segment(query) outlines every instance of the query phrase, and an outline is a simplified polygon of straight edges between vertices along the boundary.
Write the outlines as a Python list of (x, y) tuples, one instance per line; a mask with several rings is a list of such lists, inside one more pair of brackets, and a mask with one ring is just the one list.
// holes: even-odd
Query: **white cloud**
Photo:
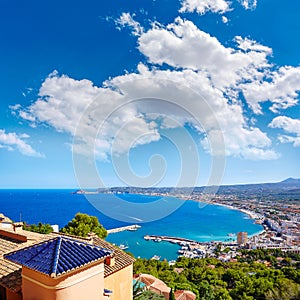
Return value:
[(10, 151), (17, 150), (24, 155), (29, 156), (39, 157), (43, 157), (43, 155), (39, 153), (35, 150), (28, 144), (23, 140), (30, 137), (26, 134), (17, 135), (17, 134), (13, 132), (7, 133), (2, 129), (0, 129), (0, 148), (5, 148)]
[(219, 13), (223, 13), (229, 10), (230, 8), (230, 3), (229, 1), (221, 0), (183, 0), (182, 2), (182, 6), (179, 11), (180, 12), (196, 12), (202, 15), (206, 13), (207, 12)]
[(140, 24), (140, 23), (134, 20), (133, 17), (135, 16), (134, 14), (132, 15), (129, 13), (127, 13), (123, 12), (121, 16), (115, 21), (116, 25), (119, 26), (123, 27), (127, 26), (131, 27), (133, 31), (132, 30), (133, 35), (138, 36), (140, 36), (143, 32), (143, 28)]
[(214, 37), (199, 29), (190, 21), (177, 18), (174, 23), (169, 24), (167, 27), (154, 27), (139, 37), (139, 50), (148, 58), (151, 63), (162, 65), (164, 63), (176, 68), (188, 68), (207, 72), (212, 79), (214, 85), (224, 90), (228, 87), (232, 86), (236, 86), (237, 82), (246, 79), (260, 78), (265, 75), (260, 70), (268, 66), (267, 57), (271, 53), (271, 49), (267, 47), (259, 45), (253, 41), (247, 45), (242, 38), (236, 38), (239, 49), (228, 48), (224, 46)]
[(270, 101), (272, 105), (270, 109), (274, 112), (277, 112), (282, 109), (286, 109), (290, 107), (295, 106), (298, 102), (299, 93), (300, 89), (300, 67), (290, 67), (286, 66), (280, 68), (277, 70), (270, 73), (268, 77), (269, 80), (264, 80), (254, 81), (248, 84), (242, 85), (243, 92), (246, 99), (249, 104), (254, 110), (256, 112), (261, 112), (260, 102)]
[[(156, 23), (148, 32), (142, 32), (138, 39), (139, 50), (149, 59), (150, 68), (140, 62), (137, 73), (130, 73), (107, 80), (102, 87), (96, 87), (90, 80), (75, 80), (64, 75), (60, 76), (56, 73), (51, 74), (41, 86), (38, 99), (29, 107), (18, 111), (21, 117), (35, 123), (44, 122), (59, 131), (64, 131), (77, 136), (81, 142), (75, 145), (75, 151), (85, 154), (85, 145), (95, 145), (95, 151), (98, 159), (107, 159), (113, 146), (115, 153), (125, 153), (132, 147), (160, 140), (161, 130), (187, 124), (199, 131), (202, 145), (210, 152), (208, 142), (203, 135), (203, 132), (216, 147), (222, 149), (222, 143), (217, 138), (221, 133), (225, 141), (226, 155), (238, 156), (249, 159), (276, 159), (279, 155), (273, 150), (269, 137), (244, 116), (243, 107), (239, 99), (239, 93), (243, 92), (249, 105), (255, 112), (259, 112), (259, 103), (265, 101), (268, 91), (263, 89), (258, 99), (252, 97), (251, 90), (258, 84), (268, 84), (282, 76), (283, 71), (272, 71), (272, 65), (267, 61), (273, 50), (250, 39), (239, 37), (235, 38), (236, 48), (230, 48), (223, 45), (214, 37), (198, 29), (192, 22), (179, 18), (165, 27)], [(164, 102), (130, 101), (132, 99), (146, 98), (172, 100), (173, 106), (167, 107)], [(296, 86), (296, 82), (289, 88), (276, 84), (282, 95), (288, 93), (294, 97), (293, 90)], [(284, 102), (278, 102), (278, 97), (274, 97), (268, 101), (285, 108)], [(169, 64), (169, 70), (158, 70), (161, 64)], [(184, 113), (180, 106), (185, 108), (192, 114)], [(289, 68), (290, 72), (297, 72), (296, 68)], [(218, 153), (218, 149), (214, 149), (214, 153)]]
[(238, 44), (238, 48), (241, 49), (246, 52), (253, 51), (264, 53), (268, 55), (270, 55), (272, 54), (272, 50), (271, 48), (260, 44), (253, 40), (246, 38), (242, 38), (241, 36), (237, 36), (236, 35), (235, 40)]
[(199, 29), (190, 21), (177, 18), (174, 22), (165, 27), (156, 25), (151, 29), (140, 36), (138, 40), (139, 45), (139, 49), (148, 59), (150, 63), (158, 65), (167, 64), (173, 68), (179, 69), (181, 68), (194, 70), (200, 72), (205, 72), (211, 79), (211, 83), (229, 96), (232, 100), (237, 99), (234, 95), (238, 95), (241, 91), (250, 107), (256, 114), (261, 114), (261, 107), (260, 103), (270, 101), (271, 105), (270, 109), (274, 112), (297, 105), (300, 87), (300, 67), (290, 67), (288, 66), (275, 69), (273, 65), (269, 63), (268, 57), (272, 54), (272, 49), (247, 38), (243, 38), (239, 36), (235, 37), (236, 48), (230, 48), (223, 45), (214, 37)]
[(279, 138), (280, 142), (285, 143), (293, 143), (294, 147), (300, 147), (300, 119), (293, 119), (289, 117), (285, 116), (279, 116), (275, 118), (274, 118), (270, 124), (269, 123), (269, 127), (274, 128), (278, 128), (283, 129), (286, 133), (290, 134), (294, 134), (292, 135), (279, 135)]
[[(232, 1), (220, 0), (182, 0), (181, 3), (181, 7), (179, 11), (180, 12), (182, 13), (189, 12), (191, 13), (196, 12), (201, 15), (202, 15), (208, 12), (223, 14), (224, 13), (231, 10), (230, 5)], [(239, 1), (243, 7), (247, 10), (254, 10), (257, 6), (257, 0), (239, 0)], [(228, 22), (223, 22), (226, 23)]]
[[(271, 143), (268, 137), (257, 128), (250, 127), (243, 116), (243, 111), (239, 104), (229, 103), (220, 90), (212, 86), (206, 73), (199, 73), (192, 70), (172, 71), (149, 70), (143, 65), (139, 65), (140, 72), (118, 76), (104, 83), (105, 88), (94, 87), (91, 82), (86, 80), (75, 80), (66, 76), (51, 75), (45, 81), (40, 90), (40, 98), (26, 110), (26, 114), (36, 121), (46, 123), (52, 126), (58, 131), (64, 131), (77, 136), (82, 143), (75, 146), (75, 151), (85, 154), (86, 145), (95, 145), (96, 157), (103, 160), (108, 159), (112, 146), (115, 154), (125, 153), (132, 147), (160, 140), (160, 129), (166, 129), (172, 118), (176, 120), (171, 127), (177, 127), (184, 124), (191, 124), (201, 135), (204, 130), (217, 147), (222, 146), (221, 141), (213, 141), (215, 130), (221, 129), (225, 142), (227, 155), (239, 156), (251, 159), (267, 159), (276, 158), (277, 154), (271, 148)], [(151, 102), (143, 101), (133, 101), (129, 105), (121, 106), (130, 99), (140, 99), (144, 97), (148, 98), (163, 99), (172, 101), (172, 105), (167, 105), (162, 101)], [(161, 124), (153, 114), (159, 114), (163, 117)], [(81, 126), (77, 125), (81, 117)], [(207, 143), (206, 150), (210, 151)]]
[[(141, 98), (147, 96), (162, 99), (170, 99), (179, 106), (182, 106), (191, 113), (194, 117), (181, 111), (176, 108), (165, 108), (158, 100), (156, 108), (148, 107), (143, 102), (142, 107), (143, 111), (149, 114), (154, 111), (167, 112), (168, 116), (173, 116), (179, 124), (189, 123), (197, 129), (201, 133), (205, 128), (205, 134), (209, 136), (210, 140), (214, 145), (218, 145), (218, 141), (214, 140), (216, 130), (221, 129), (223, 137), (225, 141), (225, 150), (227, 155), (238, 156), (250, 159), (274, 159), (278, 158), (278, 154), (271, 149), (271, 140), (260, 129), (249, 126), (244, 118), (242, 109), (239, 104), (229, 103), (220, 90), (212, 86), (207, 75), (190, 70), (176, 71), (164, 71), (154, 70), (150, 71), (144, 68), (140, 68), (141, 74), (128, 74), (114, 78), (109, 83), (121, 90), (123, 94), (128, 95), (135, 99)], [(204, 128), (199, 128), (199, 121), (201, 125)], [(206, 149), (208, 152), (208, 146), (206, 143)]]
[(226, 24), (230, 21), (229, 20), (226, 16), (222, 16), (222, 21), (225, 25)]
[[(39, 93), (39, 98), (30, 106), (18, 111), (20, 117), (36, 124), (43, 123), (51, 126), (60, 132), (65, 132), (77, 137), (82, 142), (75, 146), (77, 152), (86, 154), (86, 145), (95, 145), (95, 151), (97, 158), (104, 160), (108, 158), (113, 142), (117, 145), (115, 153), (122, 153), (127, 151), (132, 144), (134, 138), (138, 136), (148, 136), (136, 141), (136, 145), (157, 141), (160, 137), (153, 125), (145, 120), (138, 114), (133, 106), (129, 106), (121, 109), (117, 108), (122, 105), (124, 98), (120, 93), (110, 88), (101, 88), (94, 86), (92, 82), (88, 80), (75, 80), (64, 75), (60, 76), (55, 72), (48, 76), (41, 86)], [(117, 133), (119, 144), (114, 140)], [(119, 131), (123, 126), (123, 131)], [(99, 128), (101, 128), (100, 132), (98, 133)]]
[(256, 8), (257, 6), (257, 0), (240, 0), (242, 6), (247, 10), (251, 9), (252, 10)]
[(58, 76), (56, 70), (46, 78), (39, 91), (39, 99), (36, 101), (29, 107), (25, 110), (20, 110), (19, 113), (22, 118), (32, 122), (44, 122), (54, 127), (59, 131), (69, 132), (73, 134), (80, 117), (80, 116), (85, 109), (98, 94), (100, 89), (94, 86), (92, 82), (88, 80), (75, 80), (63, 75), (64, 76)]

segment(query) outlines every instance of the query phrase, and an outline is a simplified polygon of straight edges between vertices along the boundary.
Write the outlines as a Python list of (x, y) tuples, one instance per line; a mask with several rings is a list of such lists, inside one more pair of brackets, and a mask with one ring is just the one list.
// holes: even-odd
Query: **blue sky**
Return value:
[(167, 186), (269, 182), (279, 181), (289, 177), (299, 177), (300, 131), (299, 93), (300, 89), (300, 20), (298, 16), (300, 5), (299, 1), (260, 0), (220, 1), (202, 0), (63, 1), (23, 1), (5, 0), (0, 2), (0, 80), (0, 136), (1, 188), (69, 188), (124, 185)]

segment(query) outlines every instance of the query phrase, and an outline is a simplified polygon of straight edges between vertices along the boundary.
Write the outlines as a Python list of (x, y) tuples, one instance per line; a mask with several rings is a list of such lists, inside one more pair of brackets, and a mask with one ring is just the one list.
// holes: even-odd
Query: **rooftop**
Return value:
[(174, 292), (174, 295), (176, 300), (195, 300), (196, 298), (196, 296), (193, 292), (185, 290), (178, 290)]
[(0, 284), (13, 292), (18, 292), (21, 288), (22, 281), (21, 272), (22, 266), (3, 258), (3, 255), (10, 253), (10, 252), (25, 248), (31, 245), (33, 245), (59, 237), (64, 237), (88, 244), (93, 245), (113, 251), (115, 261), (115, 265), (104, 265), (104, 276), (106, 277), (130, 265), (134, 262), (134, 258), (130, 256), (117, 247), (96, 236), (88, 237), (87, 238), (68, 235), (60, 233), (42, 234), (26, 231), (21, 229), (17, 233), (13, 229), (5, 228), (0, 228)]
[(36, 233), (23, 230), (19, 233), (14, 232), (12, 229), (5, 228), (0, 230), (0, 285), (5, 287), (14, 292), (18, 292), (21, 288), (22, 279), (21, 276), (21, 266), (15, 263), (9, 261), (3, 258), (3, 254), (19, 249), (23, 248), (36, 243), (53, 238), (53, 235), (44, 235)]
[(68, 238), (66, 237), (58, 236), (53, 239), (18, 250), (4, 255), (4, 258), (18, 264), (52, 277), (56, 277), (96, 261), (103, 259), (111, 254), (113, 252), (106, 249), (86, 243), (73, 239)]
[(106, 277), (118, 271), (119, 270), (124, 268), (132, 264), (135, 260), (133, 257), (127, 254), (118, 247), (113, 245), (106, 241), (96, 236), (95, 235), (92, 239), (93, 244), (113, 251), (115, 259), (115, 264), (113, 265), (105, 265), (105, 268), (104, 277)]

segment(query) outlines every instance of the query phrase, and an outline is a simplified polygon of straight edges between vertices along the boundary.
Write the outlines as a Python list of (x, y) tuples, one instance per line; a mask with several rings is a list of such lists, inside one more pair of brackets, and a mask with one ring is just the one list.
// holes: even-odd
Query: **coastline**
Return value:
[[(243, 209), (230, 205), (218, 202), (208, 202), (204, 200), (200, 200), (185, 198), (181, 196), (177, 195), (179, 196), (174, 196), (174, 197), (183, 201), (191, 201), (200, 203), (204, 203), (209, 205), (213, 205), (225, 207), (225, 208), (238, 211), (249, 216), (250, 219), (258, 221), (262, 219), (259, 215), (249, 210)], [(262, 227), (264, 228), (256, 233), (249, 235), (249, 239), (250, 238), (264, 234), (266, 231), (265, 227), (263, 225)], [(165, 195), (160, 195), (163, 196)]]
[[(176, 198), (183, 201), (189, 201), (211, 205), (221, 206), (231, 210), (235, 210), (240, 212), (248, 216), (248, 217), (253, 220), (260, 221), (263, 219), (258, 214), (249, 210), (244, 209), (234, 206), (218, 202), (208, 202), (204, 200), (199, 200), (187, 198), (182, 197), (181, 195), (172, 195), (172, 197)], [(259, 231), (248, 236), (250, 238), (264, 234), (266, 231), (263, 225), (257, 223), (263, 227), (260, 231)], [(150, 197), (165, 197), (169, 195), (166, 195), (160, 194), (150, 195), (146, 193), (145, 194), (139, 193), (135, 193), (137, 194), (130, 194), (133, 195), (140, 195)]]
[[(245, 220), (244, 214), (237, 215), (219, 208), (213, 202), (211, 207), (208, 207), (208, 212), (212, 213), (212, 217), (202, 210), (198, 208), (198, 203), (192, 199), (185, 199), (193, 201), (189, 201), (166, 219), (150, 224), (146, 223), (139, 229), (135, 232), (126, 230), (121, 232), (109, 235), (108, 240), (117, 245), (124, 244), (129, 246), (129, 250), (137, 257), (151, 258), (153, 255), (158, 254), (167, 259), (176, 259), (178, 255), (179, 246), (175, 244), (163, 242), (150, 245), (143, 237), (148, 234), (154, 234), (164, 236), (176, 236), (199, 241), (224, 241), (230, 238), (227, 234), (242, 231), (247, 231), (252, 234), (262, 230), (261, 226), (255, 227), (251, 219)], [(40, 191), (31, 190), (25, 193), (21, 191), (12, 192), (8, 191), (4, 193), (0, 202), (6, 209), (6, 214), (16, 220), (20, 219), (20, 211), (23, 219), (31, 223), (43, 222), (48, 223), (53, 223), (53, 220), (62, 227), (79, 211), (97, 216), (102, 224), (111, 229), (117, 227), (127, 225), (110, 219), (99, 212), (95, 211), (95, 208), (87, 202), (83, 196), (75, 197), (70, 192), (70, 190)], [(229, 226), (224, 229), (221, 229), (224, 223), (233, 223), (233, 227)], [(139, 201), (139, 196), (129, 195), (128, 197)], [(35, 215), (29, 207), (29, 206), (35, 206)], [(110, 205), (110, 201), (103, 201), (104, 205)], [(248, 225), (244, 226), (244, 223), (249, 224), (249, 231), (248, 230)], [(222, 219), (225, 212), (226, 219)], [(48, 211), (45, 214), (45, 205)], [(238, 219), (238, 226), (235, 217), (235, 215)], [(156, 199), (148, 199), (150, 202)], [(60, 207), (59, 211), (56, 207)], [(208, 230), (211, 231), (208, 235)]]
[[(205, 203), (212, 205), (215, 205), (224, 207), (228, 209), (235, 210), (239, 211), (249, 216), (251, 220), (252, 219), (255, 220), (260, 220), (260, 219), (257, 214), (251, 211), (245, 209), (241, 209), (231, 205), (215, 202), (211, 203), (209, 202), (205, 202), (203, 201)], [(251, 235), (249, 235), (249, 237), (253, 237), (258, 236), (266, 232), (265, 228), (263, 227), (264, 228), (260, 231)], [(202, 202), (201, 200), (196, 202)]]

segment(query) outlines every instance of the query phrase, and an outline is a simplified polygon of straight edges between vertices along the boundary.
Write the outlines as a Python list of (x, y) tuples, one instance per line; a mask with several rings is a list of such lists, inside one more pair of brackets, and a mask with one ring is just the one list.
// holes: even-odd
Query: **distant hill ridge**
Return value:
[[(218, 187), (217, 194), (224, 195), (236, 195), (243, 198), (246, 197), (261, 197), (279, 199), (289, 199), (300, 200), (300, 179), (294, 178), (288, 178), (280, 182), (270, 183), (244, 184), (230, 185), (222, 185)], [(101, 188), (96, 191), (99, 193), (135, 193), (151, 193), (155, 192), (159, 194), (160, 193), (169, 193), (174, 195), (178, 194), (205, 193), (210, 193), (210, 188), (212, 193), (215, 193), (215, 187), (210, 187), (200, 186), (198, 187), (150, 187), (146, 188), (136, 187), (121, 187)]]
[(280, 182), (282, 183), (291, 183), (300, 184), (300, 179), (296, 178), (291, 178), (291, 177), (286, 179), (282, 181)]
[(298, 194), (297, 190), (300, 190), (300, 179), (294, 178), (288, 178), (280, 182), (270, 183), (247, 184), (233, 185), (224, 185), (219, 187), (218, 194), (239, 194), (243, 193), (247, 195), (251, 194), (251, 195), (255, 194), (260, 195), (258, 194), (271, 195), (285, 195), (294, 194), (292, 195)]

